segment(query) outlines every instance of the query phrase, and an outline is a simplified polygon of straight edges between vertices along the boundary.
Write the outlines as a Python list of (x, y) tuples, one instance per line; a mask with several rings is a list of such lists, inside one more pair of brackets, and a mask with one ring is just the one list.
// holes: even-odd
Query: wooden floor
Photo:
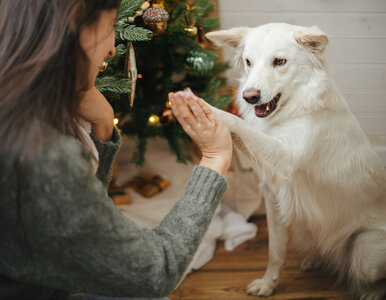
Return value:
[[(169, 298), (173, 300), (245, 300), (261, 299), (259, 297), (246, 295), (245, 288), (252, 280), (263, 276), (267, 264), (268, 252), (268, 238), (267, 227), (265, 217), (259, 217), (252, 220), (258, 227), (258, 232), (255, 239), (245, 242), (234, 250), (230, 252), (225, 251), (222, 241), (218, 243), (214, 257), (209, 263), (199, 270), (188, 275), (179, 287)], [(289, 250), (287, 256), (287, 262), (286, 267), (282, 273), (279, 286), (274, 295), (267, 299), (348, 299), (353, 300), (355, 297), (342, 286), (336, 286), (334, 278), (329, 277), (327, 274), (316, 271), (306, 273), (300, 270), (299, 265), (299, 259), (294, 251)]]

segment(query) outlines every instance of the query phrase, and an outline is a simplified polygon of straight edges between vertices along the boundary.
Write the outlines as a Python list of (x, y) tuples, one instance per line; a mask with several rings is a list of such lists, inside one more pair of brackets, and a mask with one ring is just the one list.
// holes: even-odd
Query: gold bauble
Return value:
[(164, 9), (162, 7), (160, 4), (153, 4), (151, 8), (149, 8), (143, 13), (142, 17), (145, 24), (145, 27), (151, 30), (155, 36), (163, 34), (165, 31), (167, 26), (167, 22), (169, 18), (169, 16), (168, 12)]
[(189, 26), (185, 28), (184, 29), (184, 30), (187, 34), (188, 36), (193, 37), (197, 35), (198, 30), (196, 26), (190, 25), (192, 26)]
[(108, 64), (105, 60), (99, 68), (99, 72), (103, 72), (107, 70), (108, 66)]

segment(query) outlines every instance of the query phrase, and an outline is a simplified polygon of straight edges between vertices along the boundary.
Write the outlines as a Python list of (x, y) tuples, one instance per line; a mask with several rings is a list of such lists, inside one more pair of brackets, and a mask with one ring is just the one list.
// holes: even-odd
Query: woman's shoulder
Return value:
[(38, 205), (39, 199), (43, 199), (47, 192), (59, 195), (66, 195), (67, 191), (73, 189), (77, 190), (79, 185), (83, 184), (90, 176), (90, 166), (88, 160), (83, 153), (84, 151), (81, 143), (74, 138), (65, 136), (54, 131), (50, 131), (45, 139), (42, 150), (34, 159), (24, 160), (20, 157), (15, 159), (10, 155), (8, 156), (0, 155), (0, 194), (7, 195), (2, 201), (10, 201), (17, 195), (22, 193), (22, 196), (28, 199), (33, 203)]
[(84, 148), (81, 142), (74, 137), (65, 135), (52, 128), (47, 131), (47, 136), (42, 146), (41, 156), (40, 154), (39, 160), (45, 160), (52, 161), (61, 160), (65, 158), (71, 158), (75, 159), (84, 157), (85, 153)]
[(44, 141), (41, 153), (32, 165), (35, 170), (44, 172), (46, 175), (55, 169), (66, 174), (78, 172), (85, 174), (89, 171), (89, 157), (82, 144), (80, 141), (73, 137), (62, 134), (52, 128), (48, 133), (45, 141)]
[(0, 157), (1, 174), (14, 173), (17, 171), (25, 177), (32, 176), (39, 176), (43, 177), (50, 176), (57, 172), (70, 173), (75, 172), (84, 174), (88, 172), (89, 166), (88, 157), (80, 141), (71, 136), (67, 136), (58, 132), (57, 130), (50, 128), (45, 133), (44, 141), (39, 145), (40, 149), (34, 153), (34, 155), (30, 157), (16, 157), (10, 153), (9, 154), (3, 153)]

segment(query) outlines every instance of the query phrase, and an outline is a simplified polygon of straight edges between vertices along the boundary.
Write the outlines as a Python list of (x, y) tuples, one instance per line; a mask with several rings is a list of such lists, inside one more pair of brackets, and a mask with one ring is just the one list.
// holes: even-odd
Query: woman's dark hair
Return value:
[(102, 10), (118, 9), (121, 0), (0, 0), (0, 156), (4, 154), (8, 157), (31, 160), (41, 151), (44, 140), (50, 127), (54, 128), (61, 133), (82, 140), (76, 121), (76, 112), (81, 99), (81, 91), (87, 90), (89, 86), (88, 78), (89, 62), (85, 53), (80, 46), (79, 36), (82, 27), (92, 24), (98, 20)]

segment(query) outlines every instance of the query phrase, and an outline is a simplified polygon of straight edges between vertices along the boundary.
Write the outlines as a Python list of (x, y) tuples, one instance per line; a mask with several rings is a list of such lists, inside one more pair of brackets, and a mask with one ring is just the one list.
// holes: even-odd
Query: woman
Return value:
[[(113, 126), (113, 110), (104, 97), (95, 88), (94, 83), (99, 67), (107, 57), (114, 56), (114, 29), (120, 0), (0, 0), (0, 204), (0, 299), (67, 299), (71, 292), (118, 297), (161, 297), (171, 293), (179, 281), (197, 248), (226, 185), (223, 175), (229, 167), (232, 152), (230, 134), (223, 122), (214, 114), (202, 100), (190, 98), (187, 105), (178, 94), (170, 94), (173, 111), (185, 130), (202, 150), (201, 163), (194, 168), (180, 199), (157, 228), (150, 230), (140, 228), (121, 213), (107, 196), (106, 189), (113, 161), (121, 140), (118, 132)], [(80, 123), (85, 120), (93, 125), (90, 136), (83, 134)], [(96, 161), (100, 163), (96, 177), (90, 169)], [(92, 147), (96, 148), (98, 156), (92, 154)], [(93, 142), (91, 146), (86, 141), (91, 138)]]

